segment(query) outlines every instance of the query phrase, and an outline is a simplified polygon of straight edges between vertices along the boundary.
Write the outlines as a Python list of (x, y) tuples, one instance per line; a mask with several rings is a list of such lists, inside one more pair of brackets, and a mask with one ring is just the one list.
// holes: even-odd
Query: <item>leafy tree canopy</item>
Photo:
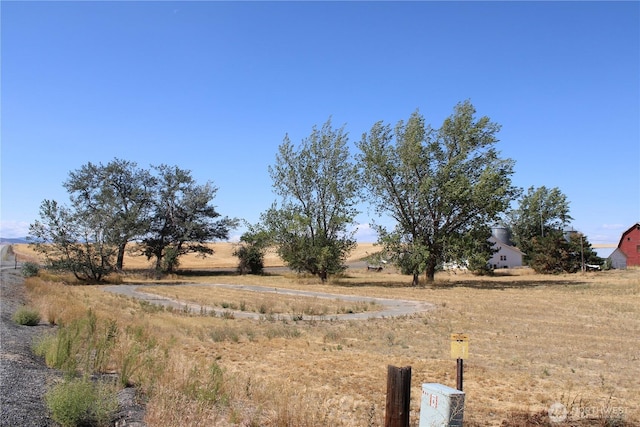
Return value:
[(551, 235), (555, 232), (562, 232), (570, 223), (573, 219), (570, 215), (569, 203), (566, 197), (559, 188), (548, 188), (544, 186), (538, 188), (530, 187), (526, 193), (518, 200), (518, 207), (509, 212), (507, 221), (515, 243), (521, 251), (525, 253), (525, 262), (529, 261), (535, 255), (536, 247), (533, 240), (537, 238), (537, 250), (542, 249), (539, 245), (542, 239)]
[(148, 170), (138, 168), (137, 163), (115, 158), (106, 165), (101, 164), (87, 163), (77, 170), (70, 172), (67, 180), (64, 185), (70, 195), (71, 202), (76, 214), (88, 220), (92, 217), (99, 217), (105, 219), (105, 237), (106, 241), (118, 247), (116, 266), (117, 270), (122, 270), (126, 245), (131, 241), (142, 236), (147, 230), (149, 226), (151, 205), (154, 188), (156, 184), (155, 179)]
[(40, 207), (40, 219), (30, 225), (28, 238), (36, 251), (44, 255), (47, 266), (54, 270), (71, 272), (79, 281), (99, 282), (114, 269), (114, 263), (117, 247), (110, 243), (106, 231), (109, 218), (99, 215), (84, 216), (52, 200), (44, 200)]
[(230, 231), (237, 226), (238, 220), (226, 217), (222, 218), (211, 203), (217, 190), (210, 182), (199, 186), (193, 178), (190, 171), (175, 166), (161, 165), (154, 167), (157, 175), (149, 229), (142, 241), (142, 251), (149, 258), (155, 258), (157, 274), (172, 272), (179, 264), (179, 257), (188, 253), (195, 253), (205, 256), (214, 252), (206, 243), (220, 239), (227, 239)]
[(355, 245), (352, 232), (348, 232), (348, 226), (352, 225), (357, 214), (356, 206), (359, 192), (356, 167), (351, 163), (347, 145), (348, 138), (343, 128), (334, 129), (329, 119), (320, 129), (314, 126), (311, 135), (303, 140), (297, 149), (286, 136), (279, 148), (275, 165), (269, 167), (275, 193), (283, 198), (280, 206), (274, 203), (270, 209), (262, 215), (262, 220), (271, 235), (281, 257), (294, 270), (318, 275), (323, 281), (330, 275), (344, 270), (346, 257)]
[(133, 239), (140, 239), (142, 251), (148, 258), (155, 257), (157, 274), (173, 271), (178, 265), (180, 256), (194, 251), (204, 256), (213, 252), (205, 243), (218, 239), (227, 239), (230, 230), (237, 225), (237, 220), (226, 217), (222, 218), (211, 203), (217, 190), (210, 182), (199, 186), (192, 177), (190, 171), (164, 165), (153, 167), (153, 172), (138, 168), (136, 163), (115, 159), (107, 165), (88, 163), (70, 174), (64, 185), (70, 195), (71, 207), (60, 206), (56, 201), (46, 200), (41, 204), (40, 219), (30, 226), (30, 239), (38, 251), (44, 254), (50, 267), (71, 272), (82, 280), (98, 281), (115, 269), (121, 269), (126, 244)]
[(476, 110), (468, 100), (455, 106), (452, 116), (445, 119), (440, 129), (433, 129), (416, 110), (406, 122), (401, 121), (392, 129), (390, 125), (378, 122), (362, 137), (358, 159), (362, 167), (361, 175), (379, 214), (392, 216), (397, 225), (391, 232), (377, 225), (380, 240), (405, 272), (413, 275), (413, 283), (418, 284), (418, 275), (425, 271), (427, 281), (433, 281), (436, 269), (443, 261), (463, 258), (464, 237), (494, 221), (507, 207), (518, 191), (511, 183), (514, 161), (500, 157), (495, 147), (500, 126), (485, 116), (476, 119)]
[(552, 229), (544, 236), (537, 236), (532, 238), (531, 245), (530, 267), (539, 273), (574, 273), (579, 271), (583, 271), (586, 265), (602, 265), (603, 260), (599, 258), (584, 235), (577, 232), (563, 232), (560, 230)]

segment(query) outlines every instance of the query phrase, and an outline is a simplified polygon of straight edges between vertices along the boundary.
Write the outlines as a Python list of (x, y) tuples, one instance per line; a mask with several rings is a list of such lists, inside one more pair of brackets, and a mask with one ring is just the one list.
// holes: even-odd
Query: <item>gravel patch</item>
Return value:
[(58, 425), (51, 418), (43, 398), (48, 384), (60, 377), (59, 373), (47, 368), (43, 360), (32, 353), (31, 346), (34, 338), (50, 328), (46, 324), (32, 327), (18, 325), (12, 319), (14, 312), (26, 302), (23, 283), (19, 269), (3, 269), (0, 278), (0, 313), (1, 318), (0, 331), (0, 388), (1, 392), (0, 403), (1, 412), (0, 419), (0, 426), (15, 427), (15, 426), (34, 427), (54, 426)]

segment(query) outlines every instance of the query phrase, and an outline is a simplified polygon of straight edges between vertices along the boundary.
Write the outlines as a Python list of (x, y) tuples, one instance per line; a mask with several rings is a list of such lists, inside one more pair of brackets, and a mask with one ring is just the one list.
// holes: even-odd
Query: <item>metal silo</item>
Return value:
[(510, 233), (509, 229), (503, 226), (496, 226), (492, 227), (492, 236), (497, 240), (500, 242), (504, 243), (511, 246), (512, 244), (510, 238)]

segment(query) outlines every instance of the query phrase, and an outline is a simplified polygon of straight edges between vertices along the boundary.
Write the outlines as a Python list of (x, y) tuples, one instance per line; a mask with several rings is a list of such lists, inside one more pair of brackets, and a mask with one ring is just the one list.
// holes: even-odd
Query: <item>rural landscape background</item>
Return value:
[[(547, 237), (536, 249), (543, 261), (576, 260), (590, 244), (614, 248), (622, 233), (640, 219), (640, 125), (640, 2), (592, 2), (190, 1), (47, 2), (2, 1), (0, 19), (2, 46), (0, 239), (34, 237), (56, 262), (57, 250), (74, 254), (56, 265), (72, 272), (86, 261), (94, 268), (82, 283), (69, 273), (54, 273), (29, 245), (13, 244), (17, 269), (4, 260), (2, 275), (27, 292), (26, 306), (16, 310), (35, 330), (1, 313), (15, 334), (44, 332), (25, 353), (41, 367), (44, 362), (63, 378), (46, 385), (60, 393), (57, 404), (76, 403), (90, 393), (72, 393), (77, 385), (97, 394), (89, 411), (109, 413), (116, 392), (134, 389), (149, 426), (371, 427), (384, 425), (387, 366), (412, 366), (411, 427), (418, 426), (422, 382), (455, 386), (456, 362), (450, 358), (450, 334), (464, 333), (470, 336), (470, 356), (465, 362), (466, 427), (627, 427), (640, 425), (640, 351), (640, 271), (636, 269), (540, 275), (527, 268), (487, 272), (480, 256), (487, 236), (455, 235), (474, 225), (488, 227), (518, 201), (518, 191), (541, 189), (520, 217), (530, 239)], [(237, 275), (234, 245), (269, 213), (271, 226), (289, 234), (286, 216), (268, 210), (298, 182), (306, 194), (319, 182), (354, 196), (389, 166), (370, 144), (373, 129), (394, 129), (397, 137), (409, 122), (416, 156), (406, 156), (420, 181), (393, 176), (419, 192), (394, 191), (418, 202), (412, 228), (387, 209), (395, 203), (370, 187), (364, 199), (347, 197), (346, 211), (328, 209), (346, 226), (332, 236), (356, 233), (347, 271), (320, 269), (317, 276), (292, 273), (273, 251), (266, 254), (266, 275)], [(225, 219), (212, 230), (187, 221), (177, 228), (170, 198), (155, 197), (151, 216), (130, 224), (114, 213), (111, 197), (77, 197), (92, 194), (86, 183), (114, 184), (106, 175), (71, 175), (84, 165), (103, 165), (113, 159), (126, 159), (134, 167), (170, 170), (194, 180), (187, 201)], [(422, 259), (399, 247), (403, 259), (412, 262), (413, 278), (388, 265), (376, 272), (366, 268), (378, 248), (370, 243), (386, 236), (377, 226), (434, 230), (462, 211), (484, 205), (484, 218), (459, 216), (458, 229), (442, 229), (441, 240), (411, 237)], [(341, 143), (335, 157), (321, 153), (310, 162), (283, 162), (281, 147), (302, 145), (321, 123), (336, 125)], [(146, 225), (143, 231), (120, 235), (119, 249), (145, 243), (158, 262), (155, 267), (144, 257), (127, 254), (123, 271), (104, 256), (117, 226)], [(481, 261), (483, 277), (458, 270), (432, 274), (444, 259), (431, 256), (446, 247), (456, 249), (458, 259)], [(479, 135), (487, 151), (473, 161), (431, 168), (430, 158), (465, 160), (455, 150), (474, 146), (465, 135)], [(382, 299), (415, 303), (421, 310), (397, 316), (378, 317)], [(213, 257), (179, 256), (184, 244), (217, 241)], [(463, 118), (478, 114), (486, 128), (447, 126), (452, 108)], [(130, 179), (156, 197), (175, 174), (167, 173), (164, 180)], [(336, 162), (329, 172), (317, 166), (330, 158), (353, 158), (364, 174), (347, 173), (351, 165)], [(290, 254), (327, 259), (327, 245), (309, 253), (292, 244)], [(420, 136), (423, 129), (436, 142), (457, 141), (447, 153)], [(479, 164), (494, 158), (494, 176), (483, 175)], [(564, 422), (551, 424), (551, 408), (564, 409)], [(145, 300), (120, 291), (137, 287), (147, 293)], [(584, 258), (552, 271), (584, 267)], [(185, 240), (181, 230), (208, 232)], [(423, 208), (441, 207), (446, 221)], [(311, 173), (295, 179), (295, 163)], [(78, 216), (57, 207), (70, 202)], [(168, 247), (167, 233), (179, 237)], [(312, 291), (336, 296), (323, 299)]]
[[(88, 307), (102, 320), (114, 321), (122, 333), (112, 362), (114, 370), (127, 352), (146, 343), (146, 351), (139, 353), (130, 380), (152, 395), (146, 409), (149, 425), (208, 425), (377, 426), (384, 421), (387, 365), (412, 367), (411, 425), (418, 425), (421, 383), (436, 382), (455, 387), (455, 361), (449, 358), (449, 335), (460, 332), (470, 335), (470, 357), (465, 362), (466, 426), (547, 425), (549, 407), (558, 402), (566, 406), (572, 425), (636, 425), (640, 419), (637, 379), (640, 374), (635, 337), (640, 329), (640, 282), (637, 269), (565, 275), (534, 275), (527, 269), (498, 271), (494, 277), (480, 277), (459, 272), (439, 273), (433, 286), (413, 288), (408, 276), (398, 275), (392, 268), (370, 273), (361, 259), (377, 250), (373, 245), (360, 244), (350, 260), (358, 265), (323, 285), (319, 280), (282, 271), (261, 276), (238, 276), (233, 273), (232, 243), (218, 243), (214, 257), (204, 259), (184, 257), (181, 273), (166, 280), (155, 292), (195, 302), (207, 299), (229, 309), (229, 315), (213, 317), (205, 313), (161, 309), (104, 291), (100, 286), (65, 286), (57, 279), (42, 277), (27, 279), (32, 304), (53, 323), (64, 324), (86, 315)], [(275, 315), (269, 313), (270, 303), (262, 300), (264, 317), (256, 321), (232, 316), (232, 310), (252, 306), (261, 295), (240, 290), (226, 293), (200, 286), (195, 293), (189, 283), (229, 283), (326, 292), (338, 294), (413, 300), (434, 304), (431, 310), (396, 318), (338, 321), (331, 318), (336, 301), (326, 301), (327, 314), (307, 315), (304, 309), (319, 302), (303, 298), (290, 302), (290, 309)], [(226, 398), (209, 400), (193, 392), (196, 372), (198, 387), (205, 387), (212, 363), (223, 371), (223, 381), (215, 391)], [(126, 259), (130, 272), (115, 280), (119, 283), (151, 283), (144, 275), (144, 258)], [(34, 255), (25, 245), (16, 245), (19, 259), (25, 260)], [(276, 256), (269, 256), (267, 266), (281, 265)], [(365, 304), (352, 309), (368, 309)]]

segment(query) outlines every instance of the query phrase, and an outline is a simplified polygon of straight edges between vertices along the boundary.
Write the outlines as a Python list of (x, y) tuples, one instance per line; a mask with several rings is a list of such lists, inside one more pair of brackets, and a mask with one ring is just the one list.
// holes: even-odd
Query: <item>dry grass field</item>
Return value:
[[(640, 349), (640, 271), (636, 269), (567, 275), (536, 275), (527, 270), (503, 271), (492, 277), (478, 277), (468, 274), (438, 273), (435, 284), (412, 289), (409, 278), (389, 269), (372, 273), (363, 268), (355, 268), (323, 285), (316, 278), (302, 277), (285, 271), (261, 276), (243, 276), (217, 271), (176, 275), (165, 281), (164, 292), (189, 299), (222, 300), (237, 307), (258, 304), (246, 293), (215, 294), (219, 291), (187, 286), (189, 282), (250, 284), (342, 294), (426, 301), (436, 305), (432, 310), (398, 318), (340, 321), (307, 317), (295, 322), (275, 314), (256, 320), (165, 310), (102, 291), (100, 286), (67, 286), (45, 273), (27, 282), (33, 304), (53, 323), (64, 324), (84, 315), (89, 306), (98, 317), (117, 323), (120, 337), (112, 356), (111, 369), (129, 368), (132, 383), (139, 384), (149, 397), (147, 412), (148, 425), (329, 426), (383, 426), (388, 365), (412, 367), (411, 426), (418, 426), (422, 383), (435, 382), (455, 387), (455, 360), (450, 360), (450, 333), (464, 332), (470, 336), (470, 356), (465, 362), (466, 426), (508, 426), (549, 425), (544, 416), (550, 406), (558, 401), (567, 407), (570, 425), (637, 425), (640, 421)], [(215, 244), (216, 255), (205, 260), (190, 256), (181, 262), (182, 269), (233, 268), (232, 244)], [(150, 267), (144, 258), (126, 259), (125, 268), (142, 269)], [(144, 275), (131, 273), (117, 279), (126, 283), (149, 283)], [(372, 245), (361, 245), (350, 259), (357, 260), (376, 251)], [(14, 248), (23, 260), (35, 255), (24, 245)], [(203, 399), (205, 387), (213, 387), (220, 399)], [(278, 310), (285, 313), (289, 304), (308, 304), (301, 296), (299, 301), (289, 301)], [(282, 265), (273, 253), (266, 262), (271, 266)], [(278, 302), (263, 302), (268, 308)]]

